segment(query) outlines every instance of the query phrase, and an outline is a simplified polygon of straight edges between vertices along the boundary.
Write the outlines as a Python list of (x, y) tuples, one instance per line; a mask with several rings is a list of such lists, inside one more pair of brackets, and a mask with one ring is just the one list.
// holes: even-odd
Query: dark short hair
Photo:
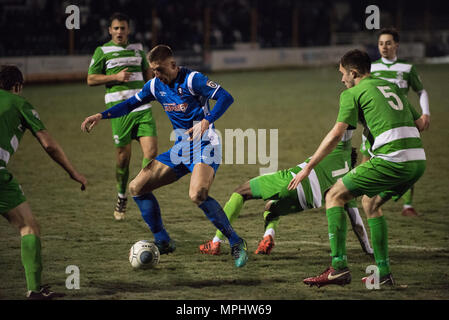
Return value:
[(130, 18), (126, 14), (118, 12), (116, 12), (112, 14), (109, 19), (109, 25), (111, 26), (113, 21), (115, 20), (122, 21), (126, 21), (128, 24), (129, 26)]
[(378, 39), (381, 35), (386, 34), (392, 35), (393, 39), (395, 42), (399, 42), (399, 34), (397, 30), (395, 28), (391, 27), (389, 28), (384, 28), (380, 30), (378, 37)]
[(173, 52), (171, 48), (169, 46), (165, 45), (156, 45), (148, 54), (148, 61), (150, 62), (163, 61), (173, 56)]
[(368, 54), (364, 51), (357, 49), (348, 51), (340, 60), (340, 65), (347, 70), (354, 69), (360, 74), (363, 75), (369, 73), (371, 68), (371, 61)]
[(22, 73), (18, 67), (14, 65), (2, 65), (0, 68), (0, 88), (1, 88), (8, 91), (12, 89), (16, 84), (20, 84), (21, 86), (24, 82), (24, 79)]

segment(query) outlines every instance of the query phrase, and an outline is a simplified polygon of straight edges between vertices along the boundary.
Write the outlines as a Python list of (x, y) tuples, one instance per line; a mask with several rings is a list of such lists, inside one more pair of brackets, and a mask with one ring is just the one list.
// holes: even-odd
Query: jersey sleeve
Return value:
[(358, 110), (356, 101), (353, 95), (349, 90), (344, 90), (340, 96), (340, 107), (339, 112), (337, 118), (337, 122), (341, 122), (345, 123), (349, 125), (349, 129), (354, 129), (357, 127), (358, 115)]
[(19, 109), (21, 114), (23, 118), (22, 123), (22, 125), (28, 129), (34, 134), (39, 131), (44, 130), (46, 129), (38, 113), (32, 105), (26, 101), (24, 101), (24, 102)]
[(200, 95), (209, 99), (214, 99), (215, 97), (215, 93), (217, 92), (220, 87), (220, 85), (210, 80), (204, 75), (198, 72), (194, 76), (192, 82), (192, 88), (195, 94), (196, 94)]
[(88, 74), (104, 74), (104, 69), (105, 61), (103, 52), (100, 47), (97, 47), (91, 60), (88, 71)]
[(135, 97), (141, 102), (144, 103), (148, 103), (152, 101), (156, 100), (156, 98), (153, 94), (154, 88), (152, 91), (152, 89), (155, 85), (156, 78), (154, 78), (150, 80), (145, 84), (140, 92), (136, 93)]
[(422, 82), (419, 76), (415, 67), (416, 66), (412, 66), (410, 73), (410, 85), (415, 92), (418, 92), (424, 89)]

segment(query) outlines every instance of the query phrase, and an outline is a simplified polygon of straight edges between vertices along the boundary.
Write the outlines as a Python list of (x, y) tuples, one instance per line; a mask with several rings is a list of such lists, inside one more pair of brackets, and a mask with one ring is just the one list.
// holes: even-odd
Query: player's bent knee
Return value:
[(249, 181), (248, 181), (243, 184), (237, 187), (234, 191), (234, 193), (237, 193), (241, 195), (244, 199), (245, 200), (251, 199), (252, 197), (251, 189)]
[(198, 205), (205, 201), (207, 199), (208, 195), (208, 190), (205, 188), (200, 188), (202, 189), (190, 191), (189, 195), (190, 199), (196, 204)]
[(338, 180), (337, 183), (332, 186), (326, 194), (325, 196), (326, 206), (328, 208), (335, 206), (342, 206), (346, 203), (353, 198), (353, 197), (341, 181), (342, 180)]
[(129, 189), (130, 195), (134, 197), (137, 196), (142, 195), (140, 194), (142, 190), (142, 189), (134, 179), (129, 184)]
[(272, 203), (273, 202), (269, 201), (265, 204), (265, 206), (264, 210), (267, 211), (269, 211), (271, 208)]

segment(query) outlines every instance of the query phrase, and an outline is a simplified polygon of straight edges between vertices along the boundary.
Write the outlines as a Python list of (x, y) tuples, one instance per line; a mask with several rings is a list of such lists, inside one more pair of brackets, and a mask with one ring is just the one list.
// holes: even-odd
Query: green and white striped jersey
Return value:
[(46, 128), (40, 119), (38, 113), (33, 106), (22, 97), (7, 91), (0, 89), (0, 169), (5, 169), (11, 157), (18, 150), (19, 143), (23, 136), (27, 128), (34, 134), (39, 131)]
[(356, 128), (358, 120), (364, 125), (364, 134), (370, 143), (371, 147), (369, 151), (372, 157), (377, 157), (392, 162), (403, 162), (421, 160), (425, 160), (425, 154), (419, 132), (414, 121), (418, 119), (420, 115), (409, 102), (406, 97), (397, 86), (390, 82), (379, 78), (368, 76), (360, 81), (357, 85), (342, 92), (340, 99), (340, 108), (337, 121), (348, 124), (350, 128)]
[[(142, 47), (141, 43), (135, 43), (121, 46), (116, 44), (111, 40), (103, 45), (96, 48), (89, 67), (88, 74), (102, 74), (109, 75), (116, 74), (126, 68), (132, 74), (128, 82), (110, 85), (106, 85), (105, 103), (107, 109), (133, 96), (141, 90), (145, 83), (143, 72), (147, 70), (149, 66)], [(146, 104), (132, 111), (134, 112), (151, 108), (151, 104)]]
[[(314, 167), (309, 176), (300, 183), (297, 188), (298, 201), (303, 209), (320, 208), (325, 202), (324, 194), (329, 188), (337, 182), (337, 180), (351, 170), (351, 158), (352, 146), (351, 142), (353, 133), (354, 130), (347, 130), (335, 149)], [(300, 164), (295, 168), (289, 169), (291, 175), (294, 177), (300, 170), (299, 168), (303, 169), (310, 160), (310, 157), (306, 161)], [(348, 204), (351, 207), (357, 207), (355, 201)]]
[(411, 63), (405, 62), (407, 61), (397, 59), (393, 61), (388, 60), (382, 57), (382, 58), (376, 61), (372, 62), (371, 67), (371, 74), (375, 77), (390, 81), (398, 86), (403, 94), (407, 95), (410, 87), (416, 92), (423, 90), (423, 85), (415, 67)]

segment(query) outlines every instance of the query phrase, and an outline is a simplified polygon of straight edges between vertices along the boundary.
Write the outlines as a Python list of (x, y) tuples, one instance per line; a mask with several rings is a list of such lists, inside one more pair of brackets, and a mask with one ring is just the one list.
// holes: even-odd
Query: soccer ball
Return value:
[(129, 254), (129, 259), (131, 266), (135, 269), (144, 269), (151, 268), (155, 266), (159, 263), (160, 255), (158, 248), (154, 243), (147, 240), (140, 240), (133, 245), (130, 249)]

